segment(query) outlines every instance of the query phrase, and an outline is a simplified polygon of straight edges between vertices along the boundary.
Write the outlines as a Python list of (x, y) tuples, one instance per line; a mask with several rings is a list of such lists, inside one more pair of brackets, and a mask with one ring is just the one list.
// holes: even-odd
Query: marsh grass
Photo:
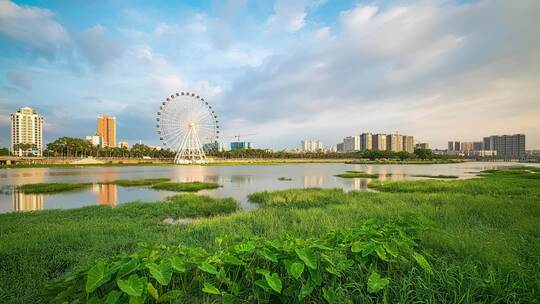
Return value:
[(151, 186), (160, 183), (167, 182), (171, 180), (168, 178), (155, 178), (153, 179), (141, 179), (125, 180), (127, 179), (116, 180), (111, 182), (107, 182), (107, 184), (114, 184), (125, 187), (132, 187)]
[(23, 193), (30, 194), (51, 194), (65, 192), (76, 191), (83, 190), (93, 185), (89, 183), (77, 183), (79, 184), (71, 183), (37, 183), (35, 184), (26, 184), (17, 186), (17, 190)]
[(163, 190), (181, 192), (195, 192), (206, 189), (215, 189), (220, 187), (220, 185), (216, 183), (210, 182), (185, 182), (181, 183), (175, 182), (162, 182), (164, 183), (159, 183), (152, 185), (152, 189)]
[(432, 175), (421, 174), (417, 175), (410, 175), (413, 177), (419, 177), (430, 178), (447, 179), (457, 179), (458, 177), (459, 176), (451, 175), (441, 175), (443, 174), (437, 175)]
[[(297, 238), (316, 238), (337, 229), (354, 227), (360, 221), (375, 220), (384, 222), (408, 213), (434, 221), (436, 229), (419, 234), (419, 245), (434, 270), (431, 275), (417, 268), (403, 269), (392, 268), (384, 275), (392, 279), (381, 294), (374, 295), (363, 289), (369, 278), (359, 273), (353, 278), (358, 288), (346, 291), (358, 302), (375, 303), (389, 302), (410, 303), (416, 302), (447, 303), (536, 303), (540, 297), (540, 274), (538, 270), (538, 258), (540, 254), (540, 180), (536, 178), (539, 169), (512, 169), (484, 173), (482, 178), (466, 180), (431, 180), (375, 183), (381, 192), (344, 192), (338, 189), (301, 189), (251, 194), (250, 199), (260, 205), (258, 209), (199, 220), (188, 225), (165, 225), (159, 219), (169, 216), (173, 210), (161, 210), (163, 204), (121, 206), (115, 209), (95, 206), (76, 209), (0, 215), (0, 288), (4, 290), (5, 303), (49, 303), (50, 299), (42, 293), (44, 284), (74, 268), (92, 266), (98, 258), (110, 259), (118, 254), (134, 252), (139, 242), (171, 246), (198, 246), (215, 253), (225, 246), (235, 245), (254, 237), (270, 240), (282, 240), (289, 236)], [(214, 199), (181, 195), (194, 203), (198, 200), (213, 203)], [(206, 303), (216, 302), (216, 297), (209, 295), (200, 301)], [(338, 279), (331, 285), (339, 290), (342, 281)], [(184, 210), (172, 216), (184, 217)], [(325, 302), (324, 298), (316, 298), (313, 302)]]
[(336, 177), (347, 178), (378, 178), (379, 176), (378, 174), (372, 173), (368, 173), (361, 171), (348, 171), (345, 173), (335, 175)]

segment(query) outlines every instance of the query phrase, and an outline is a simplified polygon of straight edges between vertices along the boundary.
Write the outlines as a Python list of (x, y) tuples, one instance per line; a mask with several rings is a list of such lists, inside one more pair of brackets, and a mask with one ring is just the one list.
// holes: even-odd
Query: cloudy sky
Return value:
[(0, 0), (0, 147), (9, 145), (9, 114), (22, 106), (31, 106), (45, 117), (45, 142), (61, 136), (83, 137), (95, 133), (97, 114), (109, 114), (118, 117), (118, 138), (158, 145), (154, 119), (160, 102), (166, 95), (179, 91), (195, 91), (217, 107), (224, 135), (255, 134), (245, 138), (259, 147), (276, 148), (295, 147), (304, 138), (321, 139), (325, 145), (334, 145), (346, 136), (366, 131), (410, 134), (437, 147), (444, 147), (448, 140), (472, 141), (491, 134), (526, 133), (528, 149), (540, 148), (540, 0), (418, 1), (271, 0), (143, 1), (121, 0), (99, 1), (18, 1)]

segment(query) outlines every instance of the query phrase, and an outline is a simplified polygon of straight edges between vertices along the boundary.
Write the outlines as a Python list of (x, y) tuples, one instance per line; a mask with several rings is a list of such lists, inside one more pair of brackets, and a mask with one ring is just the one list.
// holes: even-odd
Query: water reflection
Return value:
[[(243, 209), (248, 210), (256, 207), (246, 199), (251, 192), (282, 190), (292, 188), (342, 188), (346, 191), (353, 190), (365, 191), (369, 183), (379, 180), (416, 180), (421, 179), (412, 175), (424, 174), (437, 175), (437, 174), (456, 175), (462, 178), (470, 178), (475, 176), (474, 172), (516, 165), (515, 163), (463, 163), (461, 164), (426, 165), (382, 165), (338, 164), (293, 164), (270, 166), (203, 166), (137, 167), (37, 168), (0, 170), (0, 213), (15, 211), (24, 211), (48, 209), (66, 209), (98, 204), (102, 205), (115, 206), (126, 202), (135, 201), (157, 202), (176, 194), (175, 192), (159, 191), (146, 187), (133, 187), (127, 188), (105, 183), (118, 179), (169, 178), (176, 182), (209, 181), (215, 182), (223, 186), (217, 189), (202, 191), (198, 193), (218, 197), (231, 197), (237, 200)], [(61, 193), (52, 195), (25, 194), (16, 192), (15, 187), (22, 184), (41, 183), (44, 182), (92, 183), (93, 187), (82, 191)], [(368, 179), (364, 178), (348, 179), (340, 178), (333, 176), (351, 170), (360, 171), (378, 175), (379, 179)], [(291, 177), (291, 181), (279, 181), (278, 177)]]
[(323, 186), (324, 181), (324, 177), (322, 176), (304, 176), (304, 188), (321, 187)]
[(107, 205), (111, 207), (115, 207), (118, 201), (118, 190), (117, 185), (113, 184), (94, 184), (93, 187), (93, 191), (98, 194), (98, 204), (101, 205)]
[(14, 211), (29, 211), (44, 210), (44, 194), (27, 194), (15, 191), (12, 194), (12, 203)]

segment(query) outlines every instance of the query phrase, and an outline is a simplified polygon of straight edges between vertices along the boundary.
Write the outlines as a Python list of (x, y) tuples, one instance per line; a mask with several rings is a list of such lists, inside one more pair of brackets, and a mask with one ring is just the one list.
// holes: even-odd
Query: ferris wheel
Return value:
[(161, 103), (159, 112), (157, 112), (157, 131), (164, 146), (176, 151), (175, 163), (206, 163), (207, 159), (203, 147), (206, 145), (216, 145), (219, 138), (219, 123), (217, 115), (211, 105), (203, 98), (193, 93), (185, 92), (180, 92), (169, 96)]

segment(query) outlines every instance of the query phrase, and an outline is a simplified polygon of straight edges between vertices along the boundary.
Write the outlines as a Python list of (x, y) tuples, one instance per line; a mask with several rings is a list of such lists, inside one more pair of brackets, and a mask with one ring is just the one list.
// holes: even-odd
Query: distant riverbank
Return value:
[(7, 165), (0, 165), (0, 169), (15, 168), (67, 168), (90, 167), (106, 167), (129, 166), (173, 166), (192, 165), (215, 166), (252, 165), (272, 165), (283, 164), (306, 163), (336, 163), (359, 164), (431, 164), (437, 164), (460, 163), (465, 160), (406, 160), (402, 161), (398, 160), (371, 160), (344, 158), (342, 159), (316, 159), (302, 158), (296, 159), (260, 158), (228, 159), (210, 159), (210, 162), (206, 164), (175, 164), (172, 159), (152, 159), (148, 160), (140, 159), (95, 159), (96, 163), (87, 162), (81, 164), (80, 159), (67, 159), (63, 160), (55, 159), (49, 161), (45, 158), (38, 161), (40, 162), (33, 162), (27, 159), (19, 163)]

